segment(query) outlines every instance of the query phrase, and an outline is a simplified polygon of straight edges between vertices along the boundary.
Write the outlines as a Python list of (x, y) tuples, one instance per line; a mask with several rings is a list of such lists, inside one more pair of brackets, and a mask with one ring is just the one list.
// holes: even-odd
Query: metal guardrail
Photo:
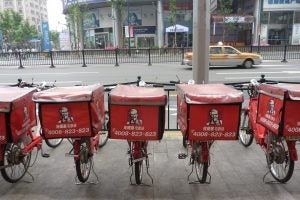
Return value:
[[(32, 66), (47, 65), (54, 68), (57, 65), (68, 65), (79, 64), (85, 67), (91, 64), (109, 64), (117, 66), (123, 63), (145, 63), (150, 66), (153, 63), (182, 63), (184, 56), (186, 52), (192, 51), (192, 48), (184, 48), (152, 48), (126, 49), (114, 49), (110, 50), (90, 49), (70, 51), (61, 51), (39, 52), (24, 52), (4, 53), (0, 53), (0, 66), (19, 66), (19, 68), (23, 68), (25, 66)], [(272, 46), (237, 46), (236, 48), (243, 52), (249, 52), (261, 54), (264, 60), (281, 60), (284, 62), (295, 59), (300, 59), (300, 45), (276, 45)]]

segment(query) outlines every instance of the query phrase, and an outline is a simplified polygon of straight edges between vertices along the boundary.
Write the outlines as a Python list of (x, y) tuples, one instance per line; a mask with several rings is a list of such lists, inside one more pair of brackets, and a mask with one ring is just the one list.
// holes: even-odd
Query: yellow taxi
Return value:
[[(258, 65), (262, 63), (262, 56), (258, 54), (252, 53), (243, 53), (231, 46), (225, 45), (211, 45), (209, 48), (209, 65), (212, 66), (243, 66), (243, 67), (248, 69), (253, 67), (253, 65)], [(192, 61), (193, 53), (191, 52), (186, 52), (184, 56), (184, 58), (183, 62), (188, 65), (192, 66)]]

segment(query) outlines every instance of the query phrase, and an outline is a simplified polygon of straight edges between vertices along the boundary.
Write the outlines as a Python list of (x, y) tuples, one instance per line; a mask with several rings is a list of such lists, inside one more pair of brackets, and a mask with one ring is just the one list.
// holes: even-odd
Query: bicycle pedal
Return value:
[(187, 154), (183, 153), (179, 153), (178, 155), (178, 159), (186, 159), (187, 158)]
[(47, 158), (51, 157), (50, 156), (50, 154), (46, 153), (44, 153), (43, 152), (42, 157)]

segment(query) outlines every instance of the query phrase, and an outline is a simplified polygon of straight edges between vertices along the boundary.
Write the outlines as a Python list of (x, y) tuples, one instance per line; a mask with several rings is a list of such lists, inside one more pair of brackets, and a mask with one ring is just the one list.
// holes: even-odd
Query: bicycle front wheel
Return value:
[(99, 142), (99, 146), (100, 148), (104, 146), (106, 145), (104, 144), (106, 144), (108, 140), (108, 136), (109, 122), (109, 116), (107, 110), (105, 113), (105, 121), (102, 127), (102, 129), (100, 133)]
[(83, 183), (87, 181), (89, 177), (92, 166), (92, 155), (91, 155), (88, 147), (86, 142), (83, 142), (81, 145), (79, 154), (78, 155), (78, 159), (75, 160), (76, 172), (77, 176), (79, 181)]
[(135, 176), (136, 184), (140, 185), (142, 183), (143, 169), (143, 160), (136, 162), (135, 165)]
[(290, 154), (289, 151), (286, 140), (282, 137), (276, 139), (275, 140), (274, 138), (271, 144), (271, 150), (266, 154), (268, 166), (271, 173), (275, 180), (282, 183), (289, 181), (293, 174), (294, 168), (294, 160), (291, 160)]
[(244, 147), (247, 147), (251, 145), (253, 141), (253, 135), (252, 131), (250, 127), (249, 115), (248, 110), (242, 110), (240, 126), (239, 133), (239, 140)]
[(52, 148), (56, 148), (57, 147), (62, 143), (63, 139), (64, 138), (58, 138), (56, 139), (45, 139), (45, 143), (48, 144), (46, 145)]
[(199, 182), (201, 183), (205, 183), (206, 181), (207, 176), (208, 172), (208, 162), (204, 162), (202, 154), (202, 146), (200, 142), (197, 142), (194, 147), (194, 165), (197, 177)]
[(0, 162), (0, 167), (4, 167), (1, 171), (2, 176), (7, 182), (14, 183), (20, 180), (26, 173), (29, 167), (31, 158), (31, 153), (29, 153), (25, 155), (23, 151), (19, 145), (15, 144), (7, 144), (5, 149), (4, 156), (4, 160)]

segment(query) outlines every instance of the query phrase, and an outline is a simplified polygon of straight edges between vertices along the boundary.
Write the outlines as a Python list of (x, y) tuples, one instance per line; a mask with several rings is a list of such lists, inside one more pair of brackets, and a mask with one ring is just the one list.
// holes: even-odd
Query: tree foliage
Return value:
[[(218, 6), (217, 13), (218, 13), (224, 16), (231, 14), (233, 11), (232, 6), (233, 0), (218, 0)], [(230, 23), (232, 22), (225, 24), (223, 24), (223, 27), (222, 40), (224, 43), (226, 32), (227, 32), (226, 29), (231, 30), (235, 28), (234, 23)]]
[(173, 47), (176, 46), (177, 46), (176, 41), (177, 41), (176, 34), (177, 36), (176, 31), (176, 25), (175, 27), (176, 23), (176, 4), (177, 4), (176, 0), (169, 0), (169, 7), (170, 13), (169, 11), (168, 19), (169, 23), (173, 26), (175, 26), (174, 36), (175, 35), (173, 42)]
[(6, 10), (2, 12), (0, 12), (0, 29), (3, 33), (4, 42), (10, 46), (21, 46), (26, 45), (26, 44), (31, 38), (36, 37), (37, 37), (37, 31), (35, 27), (35, 26), (29, 24), (28, 21), (25, 21), (22, 16), (18, 13), (12, 10)]
[[(128, 4), (128, 0), (109, 0), (109, 2), (111, 6), (114, 10), (115, 12), (111, 18), (116, 21), (113, 23), (116, 23), (117, 29), (113, 30), (116, 31), (116, 37), (119, 38), (115, 42), (116, 46), (123, 46), (123, 37), (122, 30), (123, 24), (122, 24), (124, 16), (124, 8), (127, 1)], [(116, 40), (116, 38), (114, 39)]]
[(59, 36), (59, 32), (55, 31), (51, 31), (50, 34), (50, 38), (52, 42), (53, 42), (55, 47), (58, 48), (60, 43)]

